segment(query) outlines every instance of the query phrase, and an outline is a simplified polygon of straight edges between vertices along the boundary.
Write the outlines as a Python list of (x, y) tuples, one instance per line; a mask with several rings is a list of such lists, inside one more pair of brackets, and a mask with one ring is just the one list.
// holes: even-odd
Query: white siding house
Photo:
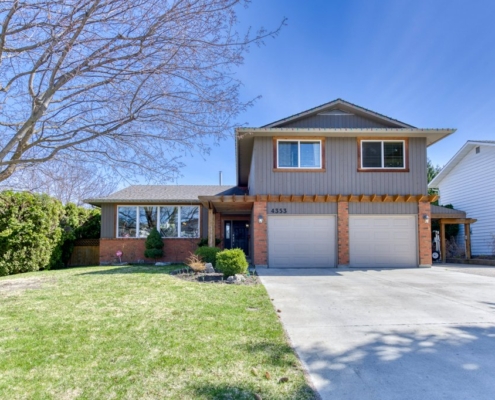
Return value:
[[(453, 204), (455, 208), (465, 211), (470, 218), (474, 218), (479, 221), (471, 225), (472, 255), (479, 255), (495, 254), (495, 141), (468, 141), (459, 151), (445, 166), (437, 176), (430, 182), (429, 188), (439, 188), (439, 204)], [(457, 241), (462, 243), (464, 234), (462, 224)]]

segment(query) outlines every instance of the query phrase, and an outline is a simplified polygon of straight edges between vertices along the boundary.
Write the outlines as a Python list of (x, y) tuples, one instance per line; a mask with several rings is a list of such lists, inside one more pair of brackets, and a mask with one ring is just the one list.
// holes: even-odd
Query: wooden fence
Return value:
[(74, 248), (69, 264), (71, 266), (98, 265), (100, 264), (99, 255), (99, 239), (78, 239), (75, 243)]

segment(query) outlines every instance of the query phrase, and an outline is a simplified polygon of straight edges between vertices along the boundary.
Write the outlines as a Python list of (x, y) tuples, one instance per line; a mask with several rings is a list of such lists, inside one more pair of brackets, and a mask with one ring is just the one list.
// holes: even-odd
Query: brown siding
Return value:
[(254, 140), (254, 159), (256, 174), (256, 183), (250, 191), (250, 194), (346, 194), (427, 194), (426, 161), (426, 138), (409, 138), (409, 150), (410, 172), (357, 172), (357, 137), (343, 138), (326, 138), (326, 152), (325, 173), (305, 172), (273, 172), (273, 142), (271, 137), (261, 137)]
[(267, 206), (267, 210), (268, 214), (272, 214), (271, 210), (276, 208), (279, 209), (286, 209), (288, 214), (337, 214), (337, 203), (291, 203), (273, 202), (269, 202)]
[(315, 115), (296, 121), (281, 125), (278, 127), (297, 128), (375, 128), (388, 127), (388, 126), (362, 117), (355, 115)]
[(349, 214), (418, 214), (418, 203), (368, 203), (364, 202), (362, 203), (349, 203)]
[(209, 210), (204, 207), (200, 207), (201, 218), (200, 219), (200, 227), (201, 231), (200, 236), (202, 238), (207, 238), (208, 236), (208, 211)]
[(116, 208), (115, 204), (102, 204), (101, 209), (101, 238), (115, 238), (116, 221), (115, 217)]

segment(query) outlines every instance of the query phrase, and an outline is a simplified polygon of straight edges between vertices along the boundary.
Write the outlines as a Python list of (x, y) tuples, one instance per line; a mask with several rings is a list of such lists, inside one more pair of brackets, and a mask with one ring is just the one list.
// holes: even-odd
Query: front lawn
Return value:
[[(5, 399), (231, 399), (254, 399), (256, 393), (263, 399), (312, 399), (315, 395), (306, 383), (298, 360), (287, 343), (281, 326), (263, 286), (240, 286), (186, 282), (169, 275), (169, 267), (126, 266), (122, 267), (95, 267), (31, 273), (0, 278), (0, 398)], [(283, 376), (289, 379), (287, 383), (278, 383)]]

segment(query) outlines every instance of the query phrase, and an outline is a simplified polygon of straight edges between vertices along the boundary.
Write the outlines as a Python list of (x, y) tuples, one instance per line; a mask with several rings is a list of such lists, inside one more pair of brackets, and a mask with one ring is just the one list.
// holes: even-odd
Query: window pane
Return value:
[(199, 238), (199, 207), (195, 206), (181, 206), (181, 233), (180, 237), (193, 238)]
[(291, 167), (298, 168), (298, 142), (278, 142), (278, 167)]
[(384, 142), (384, 168), (404, 168), (404, 142)]
[(150, 206), (146, 207), (140, 206), (139, 209), (139, 237), (147, 237), (152, 229), (156, 227), (157, 219), (157, 206)]
[(178, 207), (165, 207), (161, 206), (160, 209), (160, 233), (162, 237), (169, 238), (178, 238)]
[(136, 237), (136, 218), (137, 214), (136, 211), (136, 207), (118, 207), (118, 237)]
[(382, 168), (381, 161), (381, 142), (362, 142), (362, 167), (367, 168)]
[(300, 167), (321, 167), (320, 162), (320, 142), (300, 142), (300, 150), (301, 154), (300, 159)]

